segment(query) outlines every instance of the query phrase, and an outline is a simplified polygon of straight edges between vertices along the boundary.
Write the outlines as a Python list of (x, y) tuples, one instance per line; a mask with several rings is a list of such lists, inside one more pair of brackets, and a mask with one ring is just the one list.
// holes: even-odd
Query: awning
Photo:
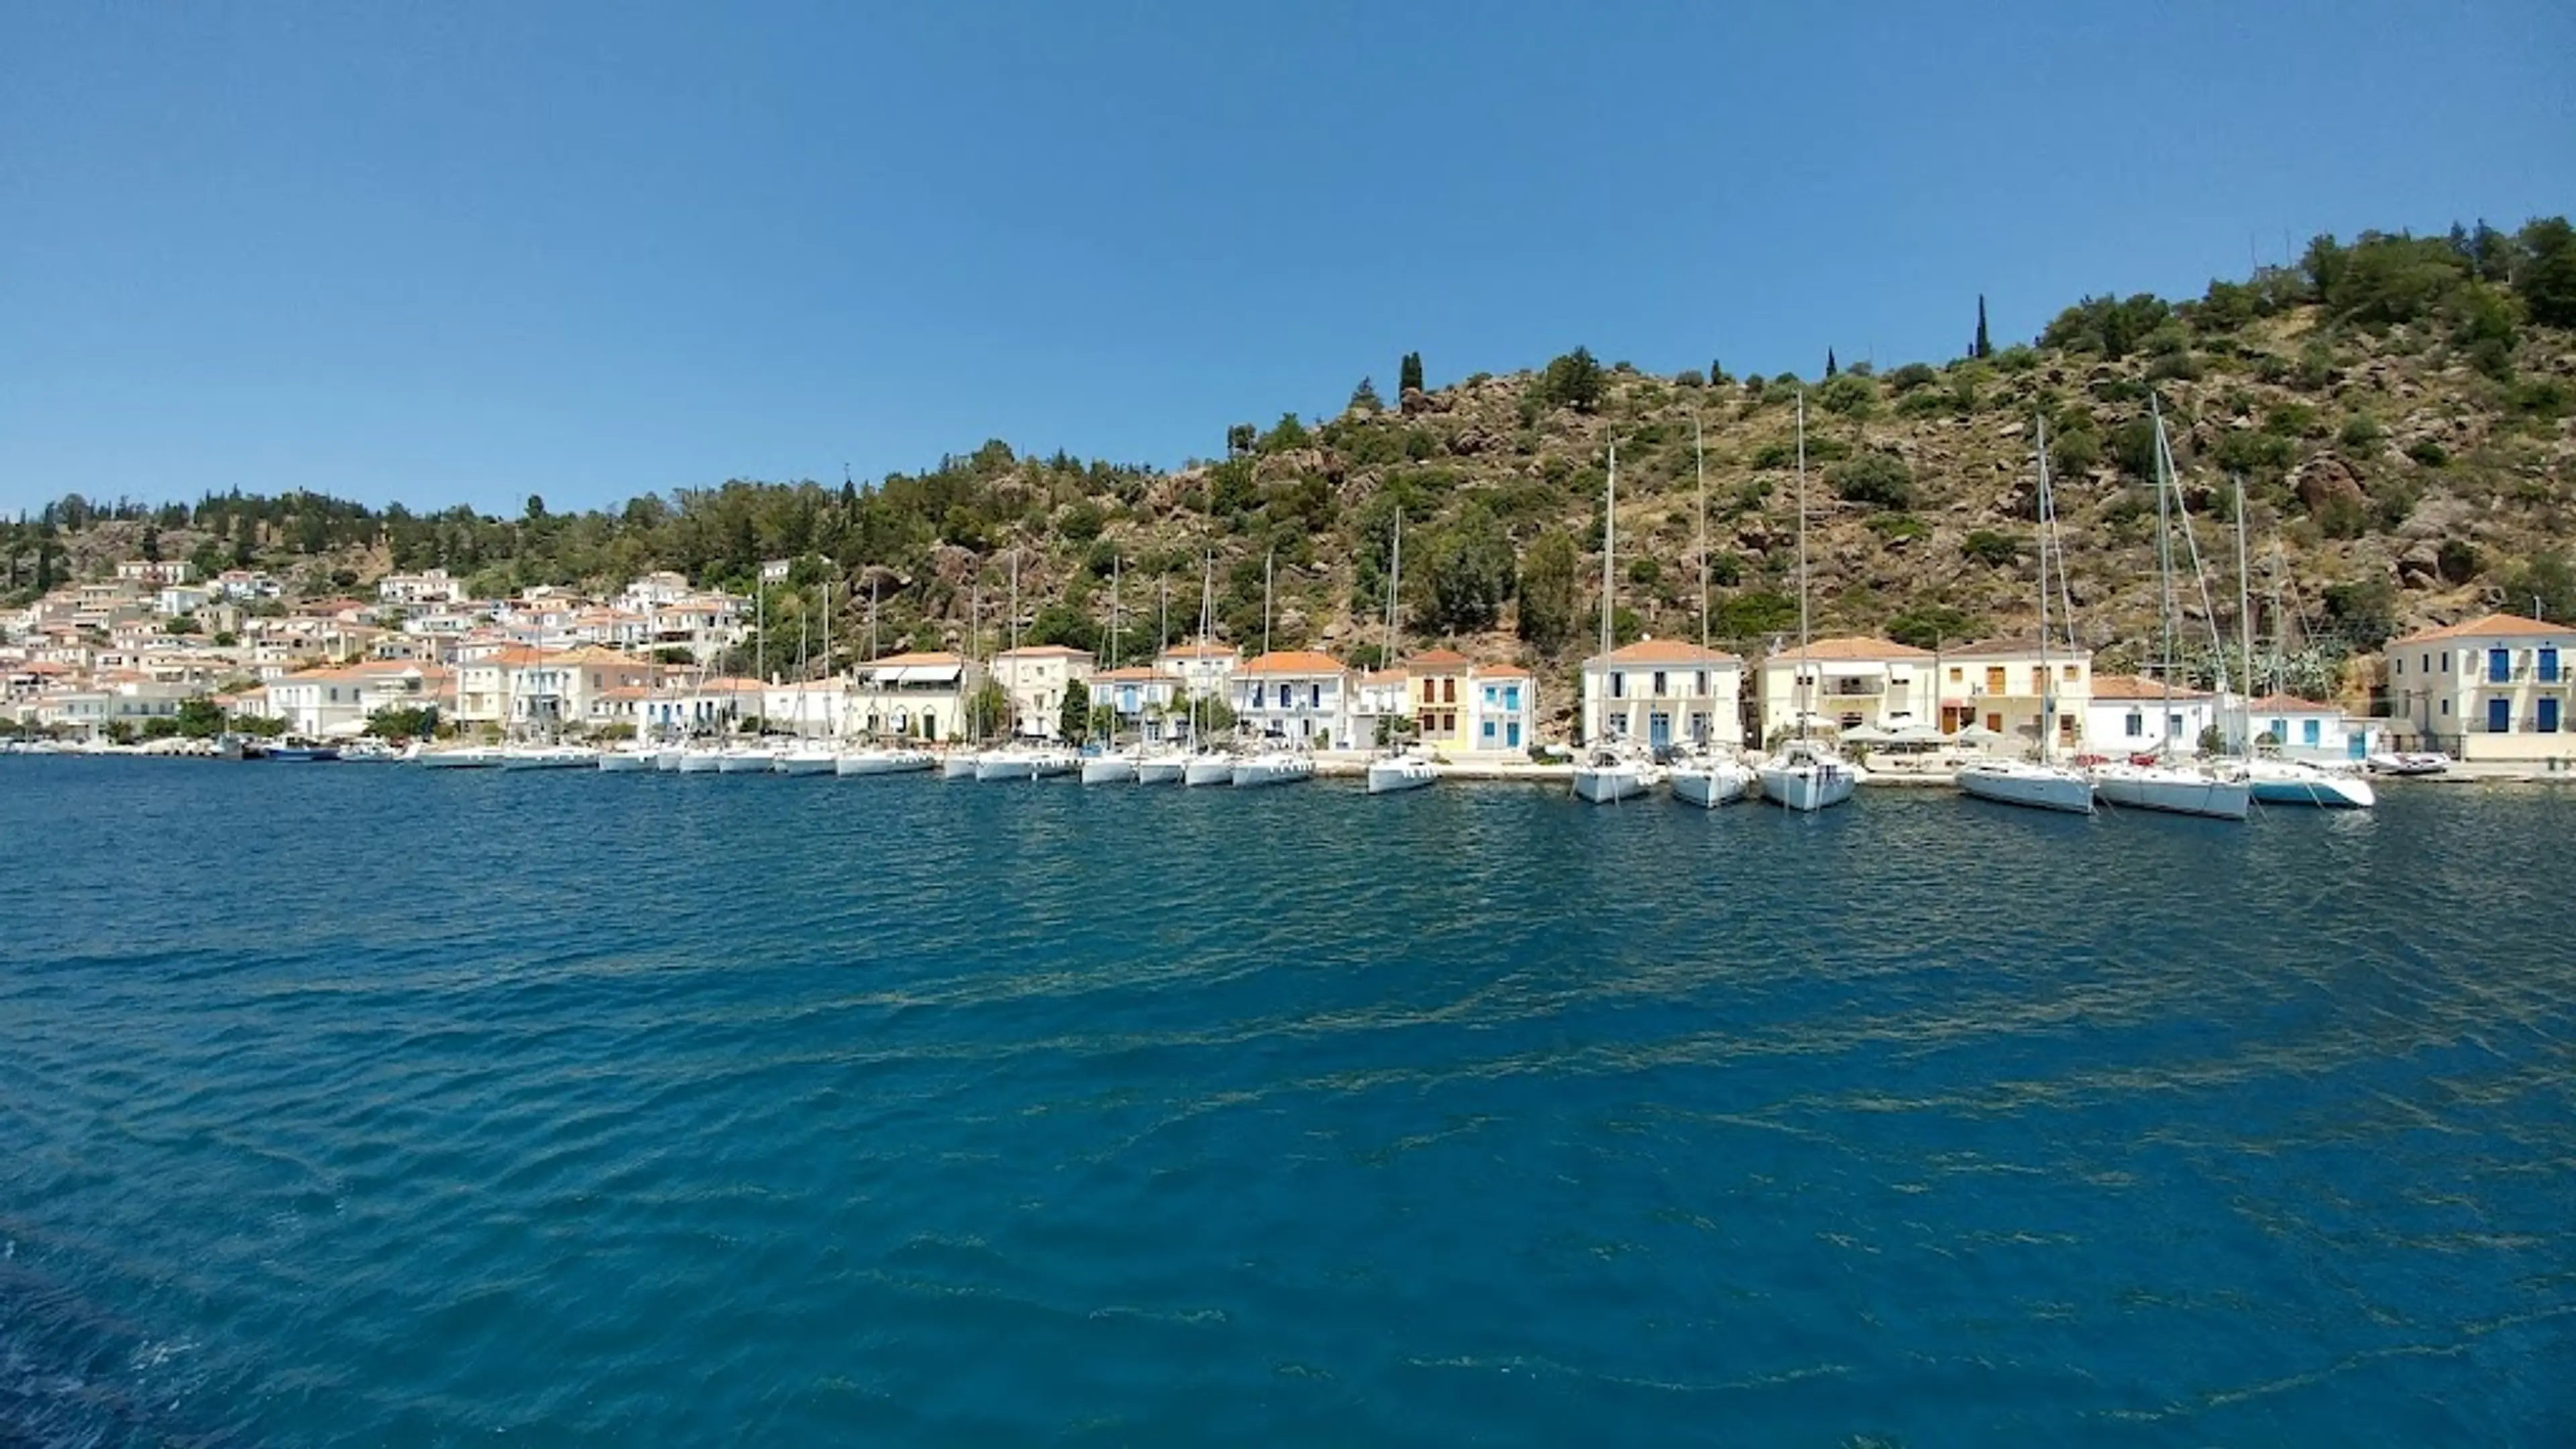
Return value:
[(963, 666), (955, 664), (890, 666), (873, 670), (870, 676), (874, 684), (881, 687), (892, 686), (954, 683), (960, 676)]

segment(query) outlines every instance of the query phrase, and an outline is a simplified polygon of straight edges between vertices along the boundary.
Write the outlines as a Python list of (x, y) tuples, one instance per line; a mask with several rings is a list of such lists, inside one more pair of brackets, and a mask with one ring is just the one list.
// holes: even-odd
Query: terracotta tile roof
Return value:
[[(1957, 648), (1946, 648), (1940, 652), (1943, 660), (2006, 659), (2036, 659), (2043, 649), (2036, 638), (1983, 640)], [(2068, 648), (2062, 641), (2051, 641), (2045, 649), (2053, 661), (2082, 662), (2090, 659), (2090, 650)]]
[(2529, 617), (2498, 613), (2471, 620), (2432, 628), (2391, 641), (2390, 647), (2467, 638), (2511, 638), (2553, 634), (2562, 635), (2576, 633), (2576, 627), (2553, 624)]
[(1171, 646), (1161, 652), (1160, 658), (1196, 658), (1207, 659), (1240, 658), (1240, 651), (1232, 646), (1220, 645), (1204, 640), (1194, 640)]
[(1525, 679), (1531, 677), (1530, 672), (1515, 665), (1503, 664), (1476, 666), (1475, 672), (1479, 678), (1501, 679)]
[(1101, 671), (1094, 676), (1096, 680), (1102, 682), (1151, 682), (1167, 680), (1171, 677), (1149, 666), (1127, 666), (1116, 669)]
[(1440, 648), (1416, 654), (1406, 661), (1407, 667), (1427, 672), (1445, 673), (1462, 671), (1470, 667), (1471, 661), (1461, 653), (1447, 648)]
[(2334, 704), (2310, 701), (2284, 694), (2272, 694), (2253, 701), (2247, 707), (2248, 711), (2278, 714), (2341, 714), (2340, 707)]
[(1031, 658), (1054, 657), (1091, 658), (1091, 652), (1058, 645), (1034, 645), (1000, 651), (995, 658)]
[(909, 651), (868, 661), (856, 667), (862, 670), (889, 667), (957, 666), (964, 662), (961, 655), (948, 651)]
[(1286, 650), (1263, 654), (1243, 664), (1240, 672), (1250, 673), (1308, 675), (1315, 674), (1341, 674), (1346, 672), (1345, 666), (1330, 656), (1311, 650)]
[[(2138, 675), (2096, 675), (2091, 682), (2091, 698), (2098, 701), (2133, 701), (2158, 700), (2165, 697), (2165, 687), (2161, 682)], [(2206, 700), (2210, 697), (2207, 692), (2177, 684), (2172, 691), (2172, 698), (2178, 701)]]
[[(1642, 639), (1611, 651), (1606, 659), (1617, 664), (1650, 664), (1654, 663), (1707, 664), (1742, 663), (1738, 656), (1677, 640)], [(1586, 660), (1587, 666), (1599, 663), (1602, 655)]]
[[(1931, 660), (1932, 652), (1881, 638), (1862, 636), (1838, 636), (1813, 640), (1805, 646), (1803, 652), (1809, 659), (1827, 661), (1876, 660)], [(1794, 658), (1801, 650), (1785, 646), (1771, 658), (1775, 661)]]

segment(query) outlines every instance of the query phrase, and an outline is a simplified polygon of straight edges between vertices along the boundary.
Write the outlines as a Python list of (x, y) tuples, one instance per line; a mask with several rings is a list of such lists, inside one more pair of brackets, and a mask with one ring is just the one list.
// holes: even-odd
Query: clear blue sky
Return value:
[(1956, 355), (1984, 291), (1998, 338), (2026, 337), (2085, 291), (2186, 293), (2317, 232), (2521, 219), (2576, 208), (2576, 8), (2558, 0), (2457, 3), (1641, 5), (1061, 3), (164, 3), (0, 5), (0, 510), (59, 496), (182, 498), (235, 486), (514, 511), (531, 491), (559, 509), (736, 477), (878, 477), (984, 441), (1160, 464), (1220, 451), (1226, 423), (1337, 411), (1362, 374), (1391, 389), (1401, 352), (1422, 350), (1432, 382), (1535, 364), (1578, 343), (1643, 367), (1818, 372), (1826, 349), (1881, 363)]

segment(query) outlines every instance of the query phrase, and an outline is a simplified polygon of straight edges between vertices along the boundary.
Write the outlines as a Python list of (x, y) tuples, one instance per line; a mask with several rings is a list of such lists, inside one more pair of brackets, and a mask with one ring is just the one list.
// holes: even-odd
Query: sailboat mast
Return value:
[(1694, 412), (1694, 457), (1697, 498), (1697, 543), (1700, 565), (1700, 645), (1703, 651), (1709, 648), (1710, 623), (1709, 602), (1711, 576), (1707, 534), (1707, 505), (1704, 466), (1704, 452), (1701, 419)]
[(2246, 497), (2242, 476), (2232, 478), (2235, 491), (2236, 536), (2239, 594), (2240, 647), (2243, 672), (2244, 700), (2240, 717), (2241, 748), (2249, 758), (2252, 753), (2251, 705), (2254, 675), (2253, 636), (2248, 575)]
[(1796, 492), (1798, 515), (1798, 552), (1800, 645), (1793, 699), (1798, 717), (1798, 737), (1804, 739), (1808, 736), (1810, 708), (1808, 704), (1809, 668), (1808, 648), (1810, 627), (1808, 594), (1807, 513), (1805, 497), (1804, 395), (1802, 387), (1796, 397)]
[(1615, 583), (1613, 569), (1615, 529), (1616, 441), (1614, 433), (1608, 440), (1608, 468), (1606, 473), (1603, 536), (1603, 580), (1599, 628), (1601, 669), (1603, 674), (1600, 698), (1600, 736), (1608, 736), (1609, 705), (1607, 693), (1613, 637), (1613, 613), (1615, 602)]
[(1010, 558), (1009, 587), (1009, 607), (1010, 651), (1015, 655), (1019, 647), (1019, 617), (1017, 599), (1019, 560), (1018, 549), (1014, 546)]
[(1122, 561), (1117, 554), (1113, 554), (1113, 588), (1111, 609), (1109, 667), (1113, 670), (1119, 667), (1120, 623), (1120, 585)]
[(1263, 620), (1262, 653), (1267, 656), (1271, 648), (1272, 583), (1275, 554), (1275, 547), (1265, 557)]
[(2158, 514), (2158, 551), (2162, 640), (2161, 670), (2164, 717), (2160, 731), (2161, 753), (2170, 754), (2172, 747), (2171, 729), (2174, 717), (2172, 709), (2175, 632), (2175, 600), (2172, 577), (2172, 553), (2169, 467), (2162, 443), (2162, 425), (2159, 405), (2151, 392), (2150, 404), (2156, 440), (2154, 459)]
[(2286, 692), (2281, 648), (2284, 633), (2281, 595), (2284, 561), (2280, 542), (2276, 536), (2270, 582), (2270, 606), (2272, 637), (2270, 653), (2270, 674), (2273, 692)]
[(2053, 503), (2048, 465), (2044, 415), (2034, 418), (2038, 484), (2037, 506), (2039, 529), (2038, 545), (2039, 653), (2041, 673), (2042, 716), (2039, 722), (2038, 757), (2043, 766), (2049, 762), (2056, 718), (2055, 677), (2049, 654), (2049, 559), (2053, 517)]

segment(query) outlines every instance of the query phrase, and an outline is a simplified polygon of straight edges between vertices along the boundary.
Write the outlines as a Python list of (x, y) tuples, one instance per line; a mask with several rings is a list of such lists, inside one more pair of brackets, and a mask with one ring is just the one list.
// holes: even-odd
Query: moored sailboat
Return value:
[[(2046, 419), (2036, 418), (2038, 544), (2036, 576), (2039, 607), (2039, 650), (2042, 705), (2038, 723), (2035, 760), (1976, 760), (1960, 767), (1953, 777), (1959, 789), (1968, 795), (1998, 803), (2080, 814), (2094, 813), (2094, 783), (2082, 772), (2051, 760), (2051, 743), (2057, 731), (2056, 671), (2050, 659), (2050, 561), (2054, 555), (2062, 572), (2064, 556), (2057, 551), (2053, 497), (2047, 451)], [(2073, 620), (2066, 621), (2070, 654), (2074, 651)]]
[(1808, 735), (1811, 713), (1808, 697), (1812, 684), (1806, 655), (1810, 632), (1804, 461), (1805, 457), (1803, 391), (1797, 405), (1797, 479), (1800, 654), (1793, 693), (1797, 734), (1760, 765), (1758, 773), (1764, 798), (1795, 812), (1812, 813), (1849, 800), (1857, 783), (1856, 769), (1829, 745)]

